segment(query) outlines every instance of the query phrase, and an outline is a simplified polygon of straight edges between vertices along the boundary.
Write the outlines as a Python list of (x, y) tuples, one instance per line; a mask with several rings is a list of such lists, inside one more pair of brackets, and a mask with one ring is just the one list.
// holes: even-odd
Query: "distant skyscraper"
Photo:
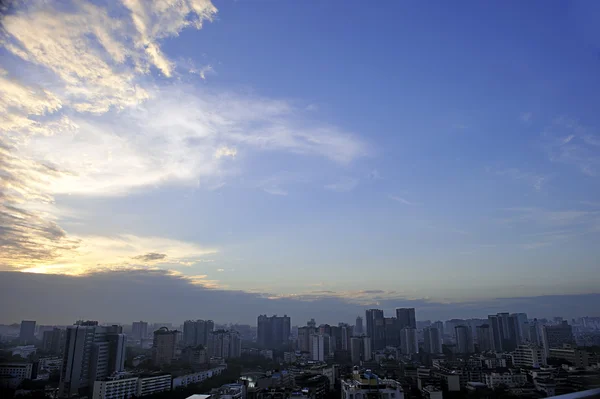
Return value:
[(488, 316), (488, 320), (491, 328), (492, 328), (494, 348), (495, 352), (512, 351), (516, 348), (518, 340), (518, 332), (519, 328), (518, 321), (520, 316), (512, 316), (507, 313), (499, 313), (496, 315), (492, 315)]
[(435, 327), (431, 326), (427, 327), (423, 330), (424, 334), (424, 348), (427, 353), (433, 354), (437, 354), (442, 353), (442, 339), (439, 330)]
[(43, 335), (42, 344), (42, 348), (44, 351), (56, 354), (62, 354), (64, 349), (65, 333), (65, 329), (54, 328), (49, 331), (44, 331)]
[(490, 351), (494, 350), (493, 341), (493, 333), (491, 328), (489, 324), (484, 324), (476, 327), (477, 336), (476, 334), (479, 351), (482, 352)]
[(350, 345), (351, 360), (354, 365), (358, 365), (363, 361), (369, 361), (372, 359), (371, 342), (369, 337), (365, 336), (359, 337), (352, 337)]
[(455, 327), (455, 331), (456, 343), (458, 353), (473, 353), (474, 351), (472, 333), (470, 326), (461, 325)]
[(510, 315), (515, 325), (516, 339), (517, 346), (528, 341), (529, 330), (527, 330), (528, 326), (528, 318), (526, 313), (514, 313)]
[(340, 350), (350, 351), (351, 347), (351, 343), (350, 340), (353, 335), (354, 335), (353, 331), (353, 327), (345, 323), (340, 323), (341, 335), (342, 335), (341, 340), (342, 341)]
[(400, 346), (400, 329), (398, 325), (396, 317), (384, 317), (384, 323), (385, 345), (387, 347), (394, 347), (396, 348)]
[(95, 323), (80, 321), (78, 325), (67, 327), (65, 334), (65, 347), (63, 357), (63, 363), (60, 376), (59, 397), (70, 397), (76, 395), (85, 395), (93, 386), (94, 381), (103, 379), (115, 372), (124, 371), (125, 347), (126, 338), (120, 326), (99, 326)]
[(288, 344), (291, 330), (291, 319), (286, 315), (279, 317), (275, 315), (270, 317), (264, 315), (260, 315), (257, 320), (257, 338), (258, 344), (266, 348), (273, 348)]
[(385, 335), (384, 314), (383, 310), (377, 309), (370, 309), (366, 311), (366, 318), (367, 336), (369, 336), (371, 340), (371, 349), (376, 350), (385, 349)]
[(315, 328), (310, 327), (306, 326), (304, 327), (298, 327), (298, 350), (305, 352), (310, 352), (310, 336), (316, 333)]
[(177, 340), (177, 331), (168, 329), (167, 327), (162, 327), (154, 332), (154, 335), (152, 351), (152, 358), (154, 366), (158, 366), (171, 363), (175, 357), (176, 344)]
[(360, 336), (364, 334), (363, 324), (363, 320), (361, 316), (357, 316), (356, 321), (355, 327), (353, 332), (355, 336)]
[(416, 323), (415, 308), (397, 308), (396, 311), (396, 317), (398, 321), (399, 328), (402, 329), (407, 327), (412, 328), (416, 328)]
[(146, 338), (148, 334), (148, 323), (143, 321), (138, 321), (140, 322), (133, 322), (132, 325), (132, 335), (133, 339), (138, 340), (140, 340)]
[(184, 322), (183, 329), (182, 339), (185, 346), (190, 346), (195, 347), (201, 345), (207, 348), (210, 334), (214, 329), (214, 322), (211, 320), (188, 320)]
[(323, 334), (313, 334), (311, 337), (312, 344), (311, 347), (311, 356), (312, 360), (317, 361), (326, 361), (330, 355), (331, 351), (331, 339), (329, 335)]
[(444, 323), (441, 321), (434, 321), (431, 326), (437, 328), (442, 339), (443, 341), (444, 333)]
[(416, 328), (405, 327), (401, 331), (401, 349), (402, 353), (406, 355), (410, 355), (418, 353), (418, 347), (417, 332)]
[(238, 332), (234, 331), (218, 330), (209, 333), (208, 351), (212, 357), (219, 357), (224, 359), (235, 358), (239, 358), (241, 355), (241, 339)]
[(22, 344), (33, 343), (35, 340), (35, 333), (36, 321), (23, 320), (20, 326), (20, 330), (19, 339)]

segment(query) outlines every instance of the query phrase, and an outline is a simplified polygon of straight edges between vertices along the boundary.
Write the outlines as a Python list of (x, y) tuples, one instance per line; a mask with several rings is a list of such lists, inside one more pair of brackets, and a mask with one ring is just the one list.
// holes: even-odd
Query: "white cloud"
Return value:
[(522, 112), (520, 116), (521, 121), (526, 122), (524, 123), (529, 123), (532, 119), (533, 115), (532, 112)]
[(597, 148), (600, 143), (600, 136), (591, 132), (589, 128), (574, 120), (563, 118), (559, 118), (552, 124), (546, 128), (543, 134), (545, 148), (551, 161), (575, 166), (583, 173), (589, 176), (596, 177), (600, 172), (600, 154)]
[(346, 192), (351, 191), (357, 187), (359, 183), (358, 179), (346, 177), (334, 183), (329, 184), (325, 185), (325, 189), (332, 191), (339, 192)]
[(394, 201), (407, 205), (414, 205), (414, 203), (409, 201), (406, 199), (405, 198), (393, 195), (389, 195), (388, 198)]

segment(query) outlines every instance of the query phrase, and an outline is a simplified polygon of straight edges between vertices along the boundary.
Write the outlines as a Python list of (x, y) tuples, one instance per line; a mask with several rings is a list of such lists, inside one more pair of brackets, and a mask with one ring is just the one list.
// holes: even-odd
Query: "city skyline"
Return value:
[(369, 9), (354, 1), (344, 6), (307, 2), (255, 3), (188, 0), (162, 10), (156, 2), (54, 2), (34, 1), (26, 7), (14, 6), (3, 15), (0, 78), (0, 302), (12, 304), (0, 312), (0, 321), (57, 319), (63, 322), (88, 317), (125, 320), (172, 317), (184, 321), (200, 302), (208, 307), (200, 313), (216, 321), (248, 322), (261, 313), (328, 320), (340, 314), (347, 323), (369, 308), (416, 308), (431, 320), (518, 311), (542, 317), (558, 313), (570, 317), (598, 315), (600, 239), (600, 119), (596, 95), (600, 87), (596, 15), (600, 8), (592, 3), (545, 4), (537, 1), (515, 7), (504, 3), (421, 6), (400, 3)]

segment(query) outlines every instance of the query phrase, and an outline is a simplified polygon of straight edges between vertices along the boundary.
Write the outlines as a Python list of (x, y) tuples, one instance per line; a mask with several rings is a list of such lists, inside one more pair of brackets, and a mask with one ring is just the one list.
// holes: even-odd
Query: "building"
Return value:
[(513, 323), (516, 337), (517, 345), (521, 344), (526, 342), (529, 334), (528, 327), (528, 318), (526, 313), (514, 313), (510, 315), (512, 323)]
[(406, 355), (410, 355), (418, 353), (418, 347), (417, 332), (416, 328), (405, 327), (401, 331), (401, 350), (402, 354)]
[(22, 345), (9, 349), (9, 350), (13, 356), (19, 356), (23, 358), (27, 358), (31, 355), (36, 353), (37, 349), (34, 345)]
[(567, 361), (577, 368), (582, 368), (590, 366), (590, 355), (588, 351), (584, 349), (580, 349), (568, 344), (564, 344), (562, 348), (549, 348), (549, 357), (562, 359)]
[(208, 370), (177, 376), (172, 378), (172, 389), (175, 389), (187, 386), (193, 384), (197, 384), (202, 382), (213, 377), (221, 374), (226, 368), (226, 366), (218, 366)]
[(31, 344), (35, 342), (35, 335), (36, 321), (26, 320), (22, 320), (20, 327), (19, 340), (21, 344)]
[(126, 338), (120, 326), (98, 326), (97, 322), (93, 323), (80, 322), (80, 324), (68, 327), (65, 333), (65, 343), (59, 388), (59, 397), (70, 397), (76, 395), (86, 395), (93, 387), (94, 381), (103, 380), (113, 373), (123, 371), (124, 367)]
[(518, 325), (516, 316), (511, 317), (510, 313), (499, 313), (495, 315), (488, 315), (488, 321), (492, 331), (492, 335), (494, 348), (495, 352), (512, 351), (516, 348), (518, 339), (517, 336), (517, 327)]
[(32, 379), (33, 367), (33, 363), (15, 362), (4, 362), (0, 364), (0, 386), (6, 386), (10, 388), (17, 388), (22, 381)]
[(488, 388), (494, 389), (499, 387), (504, 386), (511, 388), (522, 386), (527, 383), (527, 377), (524, 373), (507, 371), (509, 372), (494, 372), (484, 373), (484, 382)]
[(435, 327), (430, 326), (423, 329), (424, 341), (424, 348), (427, 353), (433, 354), (437, 354), (442, 353), (442, 338), (439, 330)]
[(54, 328), (48, 331), (44, 331), (42, 337), (42, 348), (45, 352), (49, 352), (55, 354), (61, 354), (64, 349), (65, 331), (66, 330), (58, 328)]
[(443, 392), (440, 388), (433, 385), (428, 385), (426, 386), (425, 386), (421, 389), (422, 397), (426, 399), (443, 399)]
[(196, 347), (187, 347), (182, 350), (181, 356), (182, 360), (183, 360), (191, 365), (202, 365), (208, 363), (208, 351), (202, 346), (198, 346)]
[(93, 387), (93, 394), (92, 399), (127, 399), (137, 395), (138, 389), (138, 377), (129, 377), (121, 376), (121, 378), (114, 378), (101, 381), (95, 381)]
[(238, 332), (234, 331), (220, 330), (209, 333), (208, 351), (211, 357), (217, 357), (225, 359), (234, 358), (239, 358), (241, 355), (241, 339)]
[(376, 375), (370, 372), (370, 370), (367, 370), (363, 373), (355, 371), (350, 379), (341, 379), (341, 390), (342, 392), (341, 399), (366, 399), (371, 398), (394, 399), (404, 399), (404, 394), (400, 382), (390, 379), (381, 379)]
[(210, 334), (214, 331), (214, 322), (211, 320), (188, 320), (184, 322), (183, 331), (183, 342), (184, 346), (191, 346), (195, 347), (200, 345), (207, 347), (210, 338)]
[(364, 334), (363, 323), (363, 319), (361, 316), (357, 316), (356, 321), (355, 327), (353, 332), (355, 336), (360, 336)]
[(133, 322), (132, 325), (132, 338), (135, 340), (141, 340), (147, 337), (148, 335), (148, 323), (143, 321), (139, 321), (137, 322)]
[(431, 327), (437, 328), (442, 339), (443, 341), (444, 333), (444, 323), (441, 321), (436, 321), (431, 324)]
[(385, 346), (388, 347), (392, 347), (396, 348), (400, 346), (400, 331), (399, 326), (395, 317), (384, 317), (384, 324)]
[(385, 335), (384, 314), (383, 310), (377, 309), (367, 309), (366, 312), (366, 320), (367, 336), (369, 336), (371, 340), (371, 348), (374, 350), (380, 350), (385, 348)]
[(326, 334), (313, 334), (311, 337), (311, 359), (315, 361), (325, 361), (331, 356), (332, 352), (331, 337)]
[(474, 346), (473, 342), (472, 331), (470, 327), (465, 325), (460, 325), (455, 327), (455, 335), (457, 352), (465, 354), (474, 352)]
[(574, 344), (574, 339), (572, 331), (572, 327), (565, 321), (562, 321), (562, 323), (557, 325), (544, 325), (542, 328), (542, 343), (548, 357), (550, 348), (562, 348), (564, 344)]
[(138, 378), (137, 387), (137, 392), (136, 396), (139, 397), (159, 392), (167, 391), (171, 390), (172, 382), (172, 376), (168, 374), (161, 374), (157, 375), (153, 375), (141, 377)]
[(493, 333), (491, 328), (489, 324), (484, 324), (476, 327), (476, 335), (479, 352), (483, 352), (492, 351), (494, 350), (493, 339)]
[(154, 366), (159, 366), (165, 364), (170, 364), (175, 357), (177, 337), (177, 330), (170, 330), (166, 327), (162, 327), (154, 332), (154, 336), (152, 350), (152, 357)]
[(513, 353), (513, 365), (516, 367), (529, 367), (538, 368), (542, 366), (546, 365), (546, 355), (544, 349), (536, 345), (532, 344), (526, 344), (524, 345), (519, 345)]
[(260, 315), (257, 320), (257, 341), (259, 345), (268, 348), (273, 348), (288, 344), (291, 330), (291, 319), (286, 314), (282, 317), (276, 316), (276, 315), (269, 317), (265, 315)]
[(351, 337), (351, 346), (350, 350), (352, 363), (356, 365), (360, 364), (363, 361), (369, 361), (372, 359), (371, 342), (370, 338), (366, 336), (360, 337)]
[(407, 327), (417, 329), (415, 313), (415, 308), (397, 308), (396, 311), (396, 316), (400, 330)]

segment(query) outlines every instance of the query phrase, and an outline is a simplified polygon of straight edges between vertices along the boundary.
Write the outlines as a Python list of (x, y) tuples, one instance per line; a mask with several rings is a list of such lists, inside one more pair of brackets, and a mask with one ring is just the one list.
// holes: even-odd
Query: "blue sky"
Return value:
[[(600, 116), (598, 112), (600, 80), (599, 6), (593, 2), (443, 2), (417, 3), (200, 1), (175, 2), (165, 10), (151, 1), (38, 3), (9, 12), (1, 38), (0, 163), (4, 193), (0, 221), (1, 269), (80, 276), (121, 271), (163, 271), (200, 287), (258, 293), (268, 298), (322, 299), (332, 297), (365, 305), (398, 298), (451, 302), (494, 298), (598, 292), (600, 213)], [(34, 35), (26, 27), (33, 23), (41, 28)]]

